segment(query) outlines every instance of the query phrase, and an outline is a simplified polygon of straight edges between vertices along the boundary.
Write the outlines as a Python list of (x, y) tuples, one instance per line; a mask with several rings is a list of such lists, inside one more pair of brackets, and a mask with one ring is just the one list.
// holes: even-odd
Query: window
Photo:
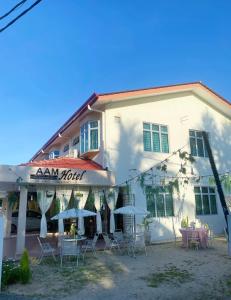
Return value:
[(79, 142), (79, 137), (80, 136), (76, 137), (73, 139), (72, 146), (74, 146), (78, 144)]
[(99, 148), (99, 121), (90, 121), (81, 126), (80, 133), (80, 149), (81, 153), (84, 153), (91, 150), (98, 150)]
[(69, 144), (66, 144), (63, 149), (63, 152), (67, 152), (69, 149)]
[(200, 131), (193, 130), (189, 130), (190, 145), (191, 151), (191, 155), (193, 156), (204, 157), (208, 157), (207, 150), (205, 149), (205, 145), (204, 140), (202, 134), (202, 132)]
[(49, 159), (51, 159), (58, 158), (60, 154), (59, 150), (55, 150), (49, 153)]
[(151, 214), (152, 217), (163, 217), (174, 216), (173, 204), (173, 200), (171, 192), (170, 194), (167, 187), (159, 187), (159, 189), (158, 193), (154, 194), (153, 194), (151, 190), (151, 186), (147, 186), (146, 189), (146, 193), (147, 209)]
[(194, 187), (195, 200), (196, 206), (196, 215), (206, 215), (217, 214), (216, 195), (215, 188), (213, 187), (208, 187), (204, 186), (202, 187)]
[(165, 153), (169, 153), (168, 130), (167, 126), (163, 125), (154, 124), (148, 123), (143, 123), (143, 137), (144, 151), (161, 152)]

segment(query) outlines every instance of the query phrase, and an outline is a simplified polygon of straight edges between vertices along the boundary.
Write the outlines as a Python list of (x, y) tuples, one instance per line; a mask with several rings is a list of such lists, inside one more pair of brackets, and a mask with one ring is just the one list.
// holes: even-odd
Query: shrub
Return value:
[(20, 278), (22, 283), (25, 284), (29, 282), (31, 278), (31, 272), (30, 268), (29, 255), (27, 250), (25, 249), (20, 260)]
[(8, 261), (4, 261), (2, 265), (2, 288), (5, 288), (7, 285), (15, 283), (20, 281), (21, 275), (21, 271), (19, 266), (15, 261), (11, 260), (6, 260)]

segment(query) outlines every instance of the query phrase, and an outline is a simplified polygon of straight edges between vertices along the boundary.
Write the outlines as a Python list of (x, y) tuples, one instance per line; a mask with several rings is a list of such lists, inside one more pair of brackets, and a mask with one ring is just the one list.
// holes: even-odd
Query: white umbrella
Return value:
[(114, 209), (114, 214), (121, 214), (134, 215), (132, 216), (137, 215), (146, 215), (150, 213), (146, 210), (142, 208), (138, 208), (134, 206), (129, 205), (127, 206), (126, 206), (119, 208), (115, 210)]
[(51, 220), (65, 219), (74, 218), (85, 217), (92, 216), (96, 216), (96, 213), (88, 210), (72, 208), (72, 209), (65, 210), (63, 211), (51, 218)]
[(142, 208), (138, 208), (134, 206), (129, 205), (127, 206), (126, 206), (119, 208), (115, 210), (114, 209), (114, 214), (122, 214), (129, 215), (133, 216), (133, 227), (132, 229), (134, 235), (135, 233), (135, 216), (138, 215), (146, 215), (150, 213), (150, 212)]

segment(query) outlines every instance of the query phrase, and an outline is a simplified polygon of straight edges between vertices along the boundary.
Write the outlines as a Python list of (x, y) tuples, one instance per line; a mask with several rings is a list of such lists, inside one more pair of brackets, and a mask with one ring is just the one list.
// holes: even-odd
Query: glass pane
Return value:
[(202, 206), (201, 195), (195, 195), (196, 210), (196, 215), (201, 215), (202, 213)]
[(98, 128), (98, 121), (91, 121), (90, 124), (90, 128)]
[(211, 193), (215, 193), (215, 188), (213, 187), (209, 187), (209, 192)]
[(160, 152), (160, 140), (159, 133), (154, 132), (152, 133), (153, 139), (153, 151), (156, 152)]
[(93, 150), (97, 150), (98, 148), (98, 129), (91, 129), (90, 134), (90, 149)]
[(147, 208), (147, 209), (151, 214), (151, 216), (156, 217), (155, 204), (153, 196), (150, 194), (146, 194)]
[(150, 124), (148, 123), (143, 123), (143, 129), (151, 130), (150, 129)]
[(202, 187), (202, 193), (208, 193), (208, 187)]
[(196, 137), (197, 137), (201, 138), (202, 136), (202, 132), (200, 131), (196, 131)]
[(156, 200), (157, 208), (157, 216), (160, 217), (161, 217), (165, 216), (164, 203), (164, 196), (160, 194), (158, 195), (157, 196), (157, 202)]
[(189, 136), (191, 137), (195, 137), (195, 131), (191, 130), (189, 130)]
[(151, 151), (151, 132), (147, 131), (143, 131), (143, 137), (144, 151)]
[(202, 195), (203, 199), (202, 197), (203, 201), (203, 213), (206, 215), (210, 214), (209, 200), (209, 196), (207, 195)]
[(166, 216), (171, 216), (175, 215), (173, 213), (173, 199), (171, 194), (165, 194), (165, 198), (166, 212)]
[(81, 127), (81, 139), (80, 150), (82, 154), (84, 151), (84, 127)]
[(193, 156), (197, 156), (196, 141), (196, 139), (191, 137), (190, 138), (190, 143), (191, 155)]
[(152, 126), (152, 130), (155, 131), (159, 131), (159, 125), (157, 125), (153, 124)]
[(194, 187), (194, 193), (200, 193), (200, 187)]
[(161, 134), (162, 148), (162, 152), (167, 153), (169, 153), (169, 148), (168, 139), (168, 135), (166, 134)]
[(204, 157), (204, 153), (203, 140), (201, 139), (197, 139), (197, 144), (198, 156), (200, 157)]
[(217, 214), (217, 212), (216, 199), (215, 195), (210, 195), (210, 202), (211, 214)]
[(161, 126), (161, 132), (164, 133), (168, 133), (167, 126)]
[(85, 126), (85, 145), (84, 152), (87, 152), (88, 150), (88, 123), (86, 123)]

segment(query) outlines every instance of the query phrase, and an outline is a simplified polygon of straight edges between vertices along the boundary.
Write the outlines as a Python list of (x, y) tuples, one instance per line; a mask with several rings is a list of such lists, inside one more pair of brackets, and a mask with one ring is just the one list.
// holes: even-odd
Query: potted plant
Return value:
[(181, 222), (181, 228), (185, 228), (189, 227), (188, 215), (187, 217), (182, 219)]

